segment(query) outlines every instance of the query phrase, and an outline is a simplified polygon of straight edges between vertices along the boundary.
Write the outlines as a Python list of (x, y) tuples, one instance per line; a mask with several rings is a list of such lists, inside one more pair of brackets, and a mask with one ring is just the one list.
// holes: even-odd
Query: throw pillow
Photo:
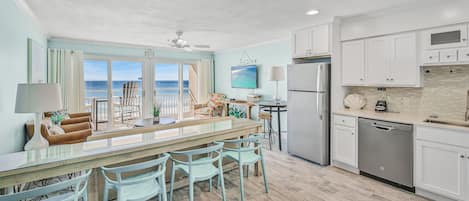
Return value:
[(52, 135), (58, 135), (65, 134), (65, 131), (60, 127), (56, 125), (52, 125), (49, 129), (49, 134)]

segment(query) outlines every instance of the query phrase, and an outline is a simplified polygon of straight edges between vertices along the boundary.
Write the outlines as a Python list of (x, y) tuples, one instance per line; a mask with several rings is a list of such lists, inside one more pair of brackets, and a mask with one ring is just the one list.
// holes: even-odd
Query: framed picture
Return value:
[(28, 83), (44, 83), (46, 82), (45, 77), (45, 51), (43, 46), (42, 46), (37, 42), (29, 38), (28, 39), (27, 43), (28, 47)]

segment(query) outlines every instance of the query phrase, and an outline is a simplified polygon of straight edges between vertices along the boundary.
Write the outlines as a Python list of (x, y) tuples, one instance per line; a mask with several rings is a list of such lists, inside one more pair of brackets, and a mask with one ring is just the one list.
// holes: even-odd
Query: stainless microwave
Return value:
[(468, 24), (458, 25), (439, 28), (424, 31), (423, 35), (424, 39), (424, 43), (427, 49), (436, 49), (453, 48), (464, 47), (468, 46)]

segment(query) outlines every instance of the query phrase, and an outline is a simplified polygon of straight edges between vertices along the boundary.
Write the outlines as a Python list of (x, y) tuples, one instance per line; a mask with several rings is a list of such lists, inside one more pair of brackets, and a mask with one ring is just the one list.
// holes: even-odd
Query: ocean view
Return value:
[[(103, 98), (107, 98), (107, 89), (108, 91), (107, 81), (85, 81), (85, 93), (87, 98), (92, 97)], [(163, 95), (167, 95), (178, 94), (178, 80), (166, 80), (164, 81), (155, 81), (156, 91), (157, 89), (157, 94)], [(112, 81), (112, 88), (113, 96), (122, 96), (123, 92), (122, 93), (122, 88), (124, 83), (129, 81)], [(189, 81), (184, 79), (184, 94), (188, 94)], [(142, 85), (141, 81), (136, 81), (139, 85), (139, 95), (143, 94), (142, 93)]]

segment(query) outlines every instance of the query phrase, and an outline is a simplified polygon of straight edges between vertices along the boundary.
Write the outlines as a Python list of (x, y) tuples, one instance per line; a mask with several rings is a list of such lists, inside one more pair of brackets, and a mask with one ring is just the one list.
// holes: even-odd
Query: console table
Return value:
[(247, 119), (251, 119), (251, 113), (252, 107), (256, 105), (255, 103), (250, 102), (243, 100), (227, 100), (222, 102), (225, 104), (225, 112), (226, 116), (229, 116), (229, 106), (232, 105), (238, 105), (246, 108), (246, 117)]

